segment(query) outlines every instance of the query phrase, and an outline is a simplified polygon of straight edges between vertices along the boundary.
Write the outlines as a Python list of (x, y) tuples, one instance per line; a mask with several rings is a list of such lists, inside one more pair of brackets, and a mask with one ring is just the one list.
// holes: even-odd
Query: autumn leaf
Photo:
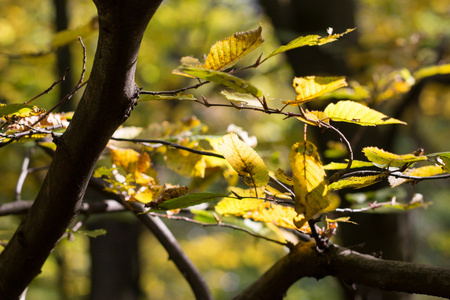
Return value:
[(284, 103), (292, 106), (296, 106), (310, 101), (318, 97), (342, 87), (347, 86), (346, 82), (345, 77), (328, 77), (309, 76), (305, 77), (298, 77), (294, 78), (293, 85), (297, 93), (296, 100), (281, 101)]
[(261, 45), (264, 41), (261, 36), (262, 29), (261, 25), (257, 30), (236, 33), (227, 38), (217, 42), (212, 46), (203, 66), (204, 68), (214, 70), (221, 70), (237, 61)]
[[(403, 175), (419, 177), (428, 177), (436, 175), (441, 174), (445, 171), (439, 166), (433, 165), (429, 165), (431, 166), (425, 166), (417, 168), (408, 169), (402, 173)], [(388, 180), (392, 188), (408, 182), (413, 182), (413, 180), (411, 179), (401, 178), (397, 178), (394, 176), (389, 176)]]
[[(324, 169), (327, 170), (339, 170), (346, 169), (348, 165), (348, 163), (340, 163), (332, 162), (324, 166)], [(357, 160), (353, 160), (352, 162), (351, 169), (358, 168), (368, 167), (372, 167), (374, 166), (372, 162), (362, 161)]]
[(0, 117), (10, 117), (14, 116), (22, 118), (32, 116), (38, 115), (46, 111), (43, 109), (39, 109), (38, 107), (29, 105), (16, 103), (13, 103), (8, 105), (4, 104), (0, 104)]
[(394, 154), (378, 148), (376, 147), (366, 147), (362, 150), (369, 161), (373, 162), (376, 166), (384, 168), (387, 167), (401, 167), (406, 164), (415, 163), (413, 162), (423, 161), (427, 160), (427, 156), (410, 154), (400, 155)]
[(332, 190), (338, 190), (346, 188), (355, 188), (357, 189), (369, 186), (378, 182), (379, 182), (385, 178), (386, 178), (386, 174), (376, 174), (378, 175), (362, 176), (356, 176), (348, 177), (332, 183), (329, 185), (329, 189)]
[(327, 115), (323, 112), (319, 111), (308, 111), (308, 109), (305, 113), (304, 117), (297, 117), (299, 120), (307, 124), (315, 126), (320, 126), (321, 122), (328, 123), (329, 123), (329, 119)]
[(295, 223), (297, 227), (302, 227), (304, 223), (310, 219), (315, 215), (323, 211), (330, 204), (330, 200), (327, 194), (328, 192), (328, 188), (325, 179), (326, 175), (319, 157), (316, 146), (312, 143), (308, 141), (303, 141), (295, 144), (291, 149), (289, 156), (289, 158), (293, 174), (293, 179), (295, 199), (295, 209), (298, 214), (303, 214), (305, 218)]
[(269, 180), (268, 170), (260, 156), (249, 146), (245, 143), (241, 141), (235, 133), (231, 133), (224, 136), (218, 146), (219, 151), (223, 154), (226, 160), (239, 175), (243, 177), (245, 182), (247, 185), (256, 187), (265, 186)]
[(370, 126), (392, 124), (402, 124), (406, 125), (406, 123), (402, 121), (393, 118), (389, 118), (382, 113), (372, 109), (359, 103), (347, 100), (348, 101), (340, 101), (335, 104), (331, 103), (325, 108), (324, 112), (331, 120), (339, 122), (345, 122), (352, 123), (364, 126)]

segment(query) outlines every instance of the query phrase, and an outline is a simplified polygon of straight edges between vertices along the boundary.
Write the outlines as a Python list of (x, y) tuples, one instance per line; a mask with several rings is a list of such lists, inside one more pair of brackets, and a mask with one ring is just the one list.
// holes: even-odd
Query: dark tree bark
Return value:
[(303, 277), (313, 277), (320, 279), (329, 275), (337, 277), (350, 286), (356, 286), (361, 284), (386, 290), (399, 291), (431, 295), (448, 298), (450, 294), (450, 269), (439, 268), (405, 262), (383, 260), (334, 245), (326, 253), (320, 253), (316, 250), (313, 242), (299, 244), (287, 255), (274, 264), (266, 273), (240, 294), (233, 300), (267, 299), (274, 300), (282, 299), (291, 285)]
[(162, 0), (145, 1), (135, 0), (124, 1), (116, 0), (95, 0), (99, 16), (99, 41), (89, 82), (69, 127), (64, 134), (57, 142), (57, 150), (41, 189), (33, 205), (0, 256), (0, 294), (3, 299), (18, 299), (34, 277), (39, 273), (44, 262), (56, 244), (81, 208), (81, 201), (94, 168), (99, 156), (117, 127), (127, 119), (136, 102), (139, 92), (134, 81), (135, 68), (141, 40), (147, 25)]

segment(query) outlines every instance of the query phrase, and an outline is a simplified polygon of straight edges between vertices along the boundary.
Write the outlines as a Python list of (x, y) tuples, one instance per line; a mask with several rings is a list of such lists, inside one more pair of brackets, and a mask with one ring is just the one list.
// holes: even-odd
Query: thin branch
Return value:
[(24, 104), (28, 104), (30, 103), (41, 96), (45, 94), (48, 94), (56, 85), (65, 80), (65, 78), (70, 68), (66, 68), (66, 69), (62, 77), (58, 80), (54, 82), (51, 86), (41, 93), (24, 103)]
[(275, 243), (284, 246), (289, 247), (292, 245), (288, 242), (283, 242), (266, 237), (253, 232), (253, 231), (231, 224), (222, 222), (218, 219), (216, 224), (202, 222), (183, 216), (177, 216), (164, 214), (160, 214), (151, 212), (147, 214), (149, 214), (155, 216), (162, 217), (174, 220), (182, 220), (191, 223), (203, 226), (204, 227), (222, 227), (229, 228), (240, 231), (244, 232), (254, 237), (263, 239), (267, 241)]
[(193, 89), (197, 89), (202, 86), (210, 82), (208, 81), (203, 81), (205, 82), (201, 82), (195, 85), (170, 91), (155, 91), (157, 92), (143, 90), (139, 93), (141, 94), (158, 95), (174, 95), (187, 90)]
[(171, 142), (162, 140), (144, 139), (133, 139), (119, 138), (111, 137), (111, 140), (120, 141), (132, 142), (136, 143), (149, 144), (161, 144), (169, 146), (174, 148), (188, 151), (196, 154), (221, 158), (224, 159), (223, 155), (217, 153), (206, 151), (193, 149), (188, 147), (184, 146)]
[(31, 148), (26, 154), (23, 161), (20, 174), (16, 185), (15, 192), (14, 201), (20, 201), (21, 199), (22, 188), (25, 180), (28, 174), (29, 173), (28, 168), (30, 162), (30, 158), (35, 148)]

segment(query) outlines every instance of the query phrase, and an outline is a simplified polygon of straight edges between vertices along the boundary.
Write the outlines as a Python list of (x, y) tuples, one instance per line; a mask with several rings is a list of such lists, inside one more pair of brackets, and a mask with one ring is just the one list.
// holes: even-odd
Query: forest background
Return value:
[[(403, 68), (413, 71), (425, 66), (440, 63), (449, 63), (450, 1), (378, 1), (360, 0), (355, 3), (354, 19), (357, 30), (336, 43), (324, 47), (326, 53), (345, 62), (346, 69), (338, 67), (333, 75), (345, 75), (364, 83), (373, 82)], [(186, 79), (170, 73), (178, 66), (180, 58), (187, 55), (202, 57), (213, 43), (235, 32), (253, 29), (262, 23), (265, 43), (260, 50), (267, 54), (280, 44), (280, 37), (294, 38), (299, 32), (276, 31), (261, 5), (254, 1), (172, 1), (164, 1), (152, 21), (141, 47), (136, 82), (148, 90), (172, 90), (186, 85)], [(15, 1), (4, 0), (1, 5), (0, 22), (0, 100), (5, 103), (23, 102), (42, 92), (60, 77), (56, 53), (50, 52), (57, 28), (55, 24), (55, 4), (50, 1)], [(229, 230), (216, 228), (208, 229), (168, 219), (167, 223), (179, 239), (183, 248), (204, 275), (217, 299), (227, 299), (245, 287), (285, 253), (282, 247)], [(225, 134), (230, 123), (243, 128), (251, 135), (258, 137), (259, 153), (278, 167), (288, 167), (287, 154), (290, 146), (301, 137), (298, 120), (285, 121), (250, 112), (213, 110), (189, 103), (177, 103), (151, 102), (138, 105), (125, 125), (143, 127), (167, 121), (175, 121), (194, 115), (213, 132)], [(115, 223), (139, 235), (140, 285), (144, 294), (151, 299), (192, 299), (191, 292), (183, 278), (168, 260), (164, 250), (149, 233), (135, 226), (133, 215), (90, 216), (90, 229), (107, 228), (108, 232), (113, 232)], [(63, 240), (47, 262), (42, 273), (33, 283), (28, 293), (29, 299), (84, 299), (89, 292), (91, 284), (89, 280), (90, 268), (89, 248), (92, 239), (77, 233), (73, 240)], [(415, 250), (414, 261), (422, 263), (449, 267), (450, 243), (449, 222), (447, 216), (450, 206), (447, 181), (432, 181), (400, 189), (399, 193), (417, 192), (424, 195), (426, 201), (432, 201), (433, 205), (412, 212)], [(428, 86), (423, 90), (415, 108), (403, 113), (402, 120), (409, 122), (408, 128), (402, 128), (395, 142), (395, 153), (408, 153), (422, 146), (429, 152), (449, 151), (450, 140), (443, 138), (450, 135), (448, 123), (450, 116), (450, 90), (448, 85), (435, 83)], [(280, 55), (262, 66), (260, 72), (249, 73), (247, 78), (270, 94), (284, 99), (295, 96), (291, 84), (294, 72), (287, 58)], [(68, 28), (75, 30), (82, 37), (87, 49), (87, 76), (88, 78), (97, 39), (95, 24), (96, 9), (91, 1), (69, 1), (67, 9), (69, 18)], [(7, 202), (14, 199), (16, 185), (22, 164), (29, 147), (17, 144), (1, 149), (2, 184), (0, 190), (0, 202)], [(343, 299), (339, 284), (331, 278), (320, 280), (302, 280), (290, 289), (286, 299)], [(43, 179), (44, 172), (35, 172), (28, 177), (21, 195), (23, 199), (34, 199)], [(79, 43), (73, 42), (68, 49), (72, 57), (70, 73), (75, 76), (81, 72), (83, 55)], [(21, 218), (12, 216), (0, 218), (1, 239), (8, 240)], [(65, 93), (63, 84), (39, 99), (39, 107), (51, 108)], [(38, 151), (32, 155), (32, 166), (36, 168), (49, 164), (49, 157)], [(210, 99), (218, 96), (218, 90), (211, 85), (200, 91)], [(329, 26), (342, 33), (339, 22), (330, 18)], [(72, 110), (81, 93), (77, 93), (65, 109)], [(165, 176), (182, 182), (187, 180), (169, 171)], [(301, 34), (326, 34), (326, 26), (316, 32), (301, 32)], [(72, 77), (66, 80), (70, 88), (77, 79)], [(37, 56), (21, 55), (27, 53), (45, 53)], [(417, 295), (415, 299), (431, 298)], [(338, 43), (351, 45), (341, 48)], [(308, 56), (300, 52), (306, 62)], [(256, 54), (246, 61), (258, 58)], [(344, 224), (343, 228), (356, 225)]]

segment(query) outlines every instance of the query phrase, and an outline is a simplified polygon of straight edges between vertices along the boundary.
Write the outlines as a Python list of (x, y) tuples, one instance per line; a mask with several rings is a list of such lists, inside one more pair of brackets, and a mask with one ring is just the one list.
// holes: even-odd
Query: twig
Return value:
[(188, 151), (196, 154), (221, 158), (224, 159), (223, 155), (217, 153), (206, 151), (193, 149), (188, 147), (184, 146), (171, 142), (162, 140), (142, 139), (133, 139), (119, 138), (111, 137), (111, 140), (120, 141), (132, 142), (136, 143), (149, 144), (161, 144), (169, 146), (174, 148)]
[(15, 192), (14, 201), (21, 201), (21, 194), (23, 185), (26, 178), (29, 172), (28, 171), (28, 167), (30, 162), (30, 158), (35, 149), (36, 148), (31, 148), (26, 154), (23, 161), (21, 169), (21, 172), (16, 185)]
[(58, 80), (54, 82), (51, 86), (41, 93), (24, 103), (26, 105), (30, 103), (41, 96), (50, 92), (56, 85), (65, 80), (65, 78), (70, 68), (66, 68), (66, 69), (62, 77)]
[(202, 86), (210, 82), (208, 81), (203, 81), (205, 82), (201, 82), (195, 85), (170, 91), (155, 91), (157, 92), (143, 90), (139, 93), (141, 94), (158, 95), (174, 95), (187, 90), (192, 89), (197, 89)]
[(181, 220), (185, 221), (205, 227), (225, 227), (244, 232), (252, 236), (266, 240), (283, 246), (290, 247), (290, 243), (286, 242), (283, 242), (266, 237), (253, 232), (252, 231), (232, 224), (226, 223), (224, 223), (219, 220), (214, 224), (210, 223), (206, 223), (195, 220), (188, 217), (180, 216), (172, 216), (165, 214), (160, 214), (151, 212), (147, 214), (149, 214), (155, 216), (162, 217), (175, 220)]

